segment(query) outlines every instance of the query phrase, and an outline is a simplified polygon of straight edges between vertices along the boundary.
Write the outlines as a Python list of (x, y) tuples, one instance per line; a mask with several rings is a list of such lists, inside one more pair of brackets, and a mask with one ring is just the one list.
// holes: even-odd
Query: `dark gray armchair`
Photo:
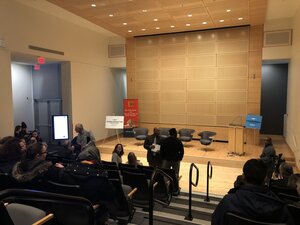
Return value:
[(160, 138), (164, 139), (170, 136), (169, 134), (169, 130), (172, 128), (159, 128), (160, 132), (159, 133)]
[(179, 133), (179, 139), (183, 142), (190, 142), (192, 140), (193, 136), (193, 133), (196, 131), (193, 129), (184, 128), (180, 129), (178, 133)]
[[(206, 146), (210, 145), (213, 141), (212, 137), (216, 135), (216, 132), (208, 131), (203, 131), (198, 134), (200, 137), (200, 142), (201, 144)], [(207, 151), (209, 149), (207, 148), (203, 148), (203, 150)]]
[(138, 128), (134, 128), (133, 130), (134, 136), (136, 139), (137, 140), (141, 140), (139, 141), (145, 140), (148, 135), (148, 128), (144, 128), (140, 127)]

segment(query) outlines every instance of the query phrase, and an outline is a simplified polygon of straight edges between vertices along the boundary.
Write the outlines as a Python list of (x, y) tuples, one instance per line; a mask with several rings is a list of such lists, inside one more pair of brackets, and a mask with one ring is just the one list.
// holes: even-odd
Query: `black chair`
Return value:
[(277, 193), (278, 197), (286, 203), (291, 204), (293, 204), (297, 202), (300, 202), (300, 197), (297, 195), (292, 195), (285, 193), (278, 193), (278, 195)]
[(11, 188), (18, 188), (19, 186), (19, 185), (9, 174), (5, 173), (0, 173), (0, 191), (3, 190)]
[[(200, 143), (205, 146), (206, 146), (210, 145), (213, 141), (214, 140), (210, 137), (212, 137), (216, 135), (216, 132), (208, 131), (203, 131), (199, 133), (198, 136), (200, 136)], [(209, 149), (207, 148), (203, 148), (204, 151), (206, 151)]]
[(0, 201), (8, 203), (17, 203), (31, 206), (37, 208), (46, 212), (50, 212), (55, 215), (55, 224), (61, 224), (84, 225), (95, 225), (95, 212), (91, 203), (91, 202), (84, 198), (51, 193), (38, 191), (29, 190), (21, 189), (8, 189), (0, 192)]
[(288, 207), (288, 209), (290, 213), (291, 214), (295, 224), (299, 224), (300, 218), (300, 207), (298, 206), (294, 206), (296, 205), (289, 204)]
[[(125, 224), (130, 223), (132, 219), (135, 211), (132, 200), (133, 196), (137, 190), (138, 189), (134, 189), (132, 190), (127, 194), (124, 193), (123, 187), (121, 183), (118, 179), (110, 179), (115, 189), (116, 196), (115, 200), (118, 201), (114, 204), (116, 205), (116, 210), (115, 215), (117, 219), (123, 222), (124, 220)], [(122, 224), (124, 223), (119, 223)]]
[(280, 194), (278, 193), (294, 196), (298, 196), (298, 194), (296, 190), (291, 188), (277, 185), (272, 185), (272, 183), (270, 183), (269, 190), (275, 193), (276, 194)]
[(101, 163), (102, 161), (102, 165), (103, 169), (108, 170), (119, 170), (118, 166), (115, 162), (103, 161), (102, 159)]
[(193, 133), (196, 131), (193, 129), (181, 128), (183, 129), (181, 129), (178, 131), (179, 135), (179, 140), (181, 140), (183, 142), (189, 142), (191, 141), (193, 137)]
[[(134, 128), (133, 130), (134, 136), (136, 139), (137, 140), (141, 141), (146, 139), (146, 138), (148, 135), (148, 128), (144, 128), (140, 127), (138, 128)], [(137, 144), (137, 145), (141, 145), (144, 143), (139, 143), (141, 144)]]
[(160, 138), (164, 139), (168, 137), (169, 137), (169, 130), (172, 128), (159, 128), (159, 134)]
[(269, 222), (271, 223), (259, 221), (253, 220), (237, 215), (233, 213), (227, 213), (225, 216), (225, 225), (288, 225), (285, 223), (279, 223)]
[(134, 173), (126, 171), (123, 171), (122, 175), (124, 184), (130, 186), (132, 189), (137, 188), (137, 191), (134, 196), (133, 201), (134, 206), (136, 206), (144, 208), (148, 208), (149, 206), (149, 187), (147, 177), (142, 173)]

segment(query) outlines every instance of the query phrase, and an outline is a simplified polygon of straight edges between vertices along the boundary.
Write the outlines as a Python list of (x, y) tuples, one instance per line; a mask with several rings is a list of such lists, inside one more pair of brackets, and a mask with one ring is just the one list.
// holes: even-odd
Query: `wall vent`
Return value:
[(109, 45), (108, 48), (108, 57), (111, 58), (124, 57), (126, 56), (125, 45), (126, 44), (120, 44), (118, 45)]
[(269, 31), (264, 32), (264, 47), (282, 46), (291, 45), (292, 43), (292, 30), (290, 29), (288, 30)]

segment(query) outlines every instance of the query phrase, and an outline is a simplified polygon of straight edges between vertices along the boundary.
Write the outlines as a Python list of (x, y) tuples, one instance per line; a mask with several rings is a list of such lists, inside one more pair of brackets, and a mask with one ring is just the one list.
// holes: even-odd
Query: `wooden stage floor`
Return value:
[[(198, 140), (194, 140), (184, 145), (185, 152), (183, 160), (181, 163), (180, 171), (180, 175), (182, 175), (182, 179), (180, 181), (180, 186), (183, 191), (188, 191), (189, 173), (190, 164), (194, 162), (199, 169), (200, 175), (199, 183), (197, 187), (193, 187), (193, 191), (200, 192), (206, 192), (206, 166), (208, 161), (210, 161), (213, 167), (213, 176), (210, 182), (210, 194), (223, 195), (227, 193), (229, 189), (233, 187), (233, 183), (238, 175), (242, 174), (242, 167), (247, 160), (253, 158), (258, 158), (261, 153), (264, 144), (258, 146), (244, 144), (244, 150), (245, 154), (242, 156), (229, 156), (227, 148), (228, 144), (223, 142), (213, 142), (209, 147), (209, 151), (204, 151), (202, 146)], [(134, 152), (143, 165), (148, 165), (146, 158), (146, 151), (143, 147), (143, 141), (138, 141), (134, 138), (120, 138), (120, 142), (124, 145), (124, 149), (125, 153), (122, 159), (124, 163), (127, 161), (127, 156), (129, 152)], [(285, 142), (283, 136), (272, 136), (273, 141), (277, 154), (282, 153), (286, 160), (294, 165), (294, 156), (288, 145)], [(97, 145), (100, 150), (102, 160), (109, 161), (111, 160), (111, 154), (115, 146), (119, 141), (115, 139), (113, 140), (101, 141), (97, 142)]]

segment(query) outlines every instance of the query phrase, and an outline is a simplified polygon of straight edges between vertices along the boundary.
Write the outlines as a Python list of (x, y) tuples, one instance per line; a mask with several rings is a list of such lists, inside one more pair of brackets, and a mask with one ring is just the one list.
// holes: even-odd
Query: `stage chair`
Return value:
[(298, 224), (300, 220), (300, 207), (292, 204), (289, 204), (288, 207), (288, 209), (290, 213), (291, 214), (295, 224)]
[[(140, 140), (145, 140), (148, 135), (148, 128), (144, 128), (140, 127), (141, 128), (135, 128), (133, 129), (134, 135), (136, 139), (137, 140), (142, 141)], [(143, 145), (143, 143), (139, 143), (136, 145)]]
[(229, 212), (230, 213), (226, 213), (225, 218), (225, 225), (288, 225), (285, 223), (279, 223), (269, 222), (271, 223), (259, 221), (249, 219)]
[(159, 133), (160, 138), (164, 139), (168, 137), (169, 137), (169, 130), (172, 128), (159, 128), (160, 132)]
[(181, 140), (183, 142), (189, 142), (191, 141), (193, 137), (193, 133), (196, 131), (193, 129), (181, 128), (183, 129), (181, 129), (178, 131), (179, 135), (179, 140)]
[[(216, 132), (208, 131), (203, 131), (199, 133), (198, 132), (198, 136), (200, 136), (200, 143), (205, 146), (207, 146), (211, 144), (213, 142), (213, 138), (210, 138), (216, 135)], [(209, 150), (209, 148), (203, 148), (204, 152), (205, 151)]]

